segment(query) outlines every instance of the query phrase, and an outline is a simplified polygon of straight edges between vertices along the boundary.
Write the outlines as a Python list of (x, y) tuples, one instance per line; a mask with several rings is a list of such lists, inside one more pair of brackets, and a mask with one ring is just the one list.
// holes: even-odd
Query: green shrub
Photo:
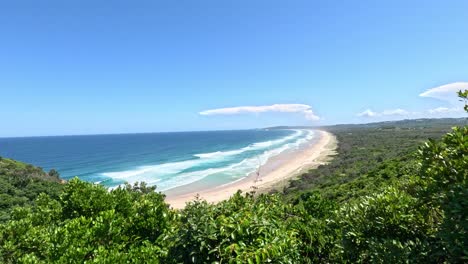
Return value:
[(442, 224), (438, 235), (443, 242), (444, 251), (439, 253), (439, 255), (445, 255), (451, 262), (468, 261), (468, 150), (468, 127), (461, 128), (454, 128), (452, 132), (447, 134), (441, 141), (430, 141), (426, 143), (420, 148), (421, 168), (420, 173), (421, 177), (426, 183), (423, 190), (419, 193), (419, 198), (437, 208), (442, 209)]
[(342, 229), (342, 260), (353, 262), (392, 263), (405, 263), (409, 260), (420, 263), (429, 262), (430, 259), (428, 255), (431, 238), (434, 232), (432, 225), (428, 224), (424, 215), (419, 209), (417, 199), (394, 187), (390, 187), (381, 193), (366, 197), (354, 203), (345, 206), (341, 209), (338, 217), (340, 225)]
[(292, 214), (293, 210), (292, 206), (284, 204), (277, 195), (261, 195), (255, 199), (253, 195), (248, 194), (244, 196), (237, 192), (231, 199), (212, 206), (204, 201), (198, 200), (188, 204), (182, 213), (179, 231), (173, 238), (177, 241), (170, 256), (178, 262), (193, 263), (210, 263), (214, 262), (227, 263), (262, 263), (266, 262), (279, 263), (294, 263), (300, 261), (300, 242), (297, 231), (291, 227), (291, 221), (296, 221), (296, 216)]
[(13, 212), (11, 221), (0, 226), (0, 261), (5, 263), (26, 262), (62, 263), (107, 262), (114, 260), (118, 262), (133, 262), (147, 262), (156, 263), (169, 252), (170, 242), (167, 238), (176, 220), (176, 215), (164, 202), (164, 196), (154, 192), (142, 185), (120, 187), (109, 192), (101, 186), (74, 179), (68, 183), (59, 199), (55, 200), (45, 194), (41, 194), (31, 208), (18, 208)]

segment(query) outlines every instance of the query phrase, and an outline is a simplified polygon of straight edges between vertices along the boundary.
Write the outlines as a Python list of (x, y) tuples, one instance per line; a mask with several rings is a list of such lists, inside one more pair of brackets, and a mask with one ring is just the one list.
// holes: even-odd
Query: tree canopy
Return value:
[(367, 126), (327, 128), (339, 138), (338, 154), (333, 161), (301, 176), (283, 191), (271, 194), (237, 193), (227, 200), (216, 204), (210, 204), (203, 200), (194, 200), (181, 210), (175, 210), (165, 203), (164, 195), (143, 184), (127, 185), (112, 190), (76, 179), (61, 184), (56, 172), (45, 173), (39, 168), (6, 159), (0, 159), (0, 175), (4, 220), (0, 225), (0, 262), (7, 263), (348, 263), (352, 262), (377, 263), (468, 263), (468, 126), (449, 128), (454, 122), (426, 121), (422, 124), (416, 121)]

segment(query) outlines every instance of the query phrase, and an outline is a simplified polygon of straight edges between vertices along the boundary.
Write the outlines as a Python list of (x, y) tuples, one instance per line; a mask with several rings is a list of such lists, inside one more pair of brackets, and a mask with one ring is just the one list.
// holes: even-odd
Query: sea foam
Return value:
[(294, 134), (285, 137), (281, 139), (254, 143), (246, 147), (244, 147), (240, 149), (228, 151), (219, 151), (207, 153), (196, 154), (194, 155), (195, 157), (204, 158), (227, 157), (241, 154), (248, 151), (259, 150), (266, 148), (283, 143), (301, 136), (304, 132), (300, 130), (296, 130)]
[[(155, 165), (139, 167), (133, 170), (122, 171), (118, 172), (105, 172), (100, 175), (119, 181), (133, 183), (139, 181), (144, 181), (149, 185), (157, 185), (159, 191), (165, 191), (177, 187), (190, 184), (204, 179), (208, 177), (221, 177), (225, 178), (227, 183), (241, 179), (254, 172), (261, 166), (265, 164), (270, 158), (290, 149), (294, 149), (311, 140), (314, 136), (314, 132), (309, 130), (295, 130), (293, 134), (284, 137), (279, 139), (254, 143), (242, 148), (233, 150), (195, 154), (193, 159), (184, 161), (172, 162)], [(220, 167), (214, 166), (221, 162), (227, 165)], [(242, 153), (244, 157), (239, 161), (239, 157)], [(252, 155), (248, 155), (251, 151)]]

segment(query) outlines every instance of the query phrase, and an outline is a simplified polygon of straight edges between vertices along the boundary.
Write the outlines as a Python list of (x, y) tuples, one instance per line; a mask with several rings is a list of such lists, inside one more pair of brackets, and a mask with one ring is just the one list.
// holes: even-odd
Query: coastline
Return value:
[(331, 155), (335, 153), (337, 142), (335, 136), (326, 131), (320, 130), (315, 130), (319, 136), (316, 140), (312, 140), (304, 146), (296, 150), (291, 151), (287, 151), (269, 159), (266, 164), (259, 168), (259, 177), (255, 172), (246, 177), (236, 181), (209, 189), (175, 195), (167, 194), (166, 201), (171, 207), (178, 209), (185, 207), (186, 203), (195, 200), (197, 196), (205, 200), (210, 203), (216, 203), (229, 198), (239, 190), (243, 192), (250, 192), (255, 185), (256, 193), (262, 193), (282, 187), (295, 177), (328, 161)]

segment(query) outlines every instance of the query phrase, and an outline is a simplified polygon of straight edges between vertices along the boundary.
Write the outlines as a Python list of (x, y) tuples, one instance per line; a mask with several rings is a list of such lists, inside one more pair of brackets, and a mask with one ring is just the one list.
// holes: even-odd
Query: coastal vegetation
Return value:
[[(128, 185), (111, 190), (76, 179), (62, 184), (54, 171), (48, 174), (37, 168), (7, 159), (0, 159), (0, 172), (3, 221), (0, 225), (0, 262), (9, 263), (338, 263), (467, 263), (468, 259), (468, 129), (465, 119), (442, 119), (389, 122), (365, 125), (337, 126), (324, 128), (337, 136), (339, 144), (336, 155), (332, 161), (297, 178), (281, 192), (270, 194), (238, 193), (228, 200), (213, 205), (200, 199), (190, 202), (183, 210), (175, 210), (165, 203), (163, 194), (144, 184)], [(467, 97), (467, 92), (459, 94), (462, 99)]]
[(283, 190), (287, 198), (294, 199), (300, 196), (302, 192), (318, 191), (328, 199), (332, 199), (339, 202), (363, 196), (375, 191), (391, 182), (398, 181), (406, 175), (415, 174), (417, 167), (416, 152), (423, 143), (429, 139), (438, 139), (450, 131), (455, 126), (464, 126), (468, 120), (462, 119), (432, 119), (408, 120), (367, 124), (363, 125), (338, 125), (323, 128), (337, 136), (338, 144), (337, 153), (329, 163), (303, 174), (292, 182)]
[(0, 222), (3, 222), (9, 219), (12, 208), (16, 206), (23, 206), (32, 205), (39, 194), (44, 193), (55, 199), (58, 198), (63, 186), (60, 179), (57, 171), (52, 170), (48, 173), (46, 173), (40, 168), (32, 166), (32, 165), (0, 157)]

